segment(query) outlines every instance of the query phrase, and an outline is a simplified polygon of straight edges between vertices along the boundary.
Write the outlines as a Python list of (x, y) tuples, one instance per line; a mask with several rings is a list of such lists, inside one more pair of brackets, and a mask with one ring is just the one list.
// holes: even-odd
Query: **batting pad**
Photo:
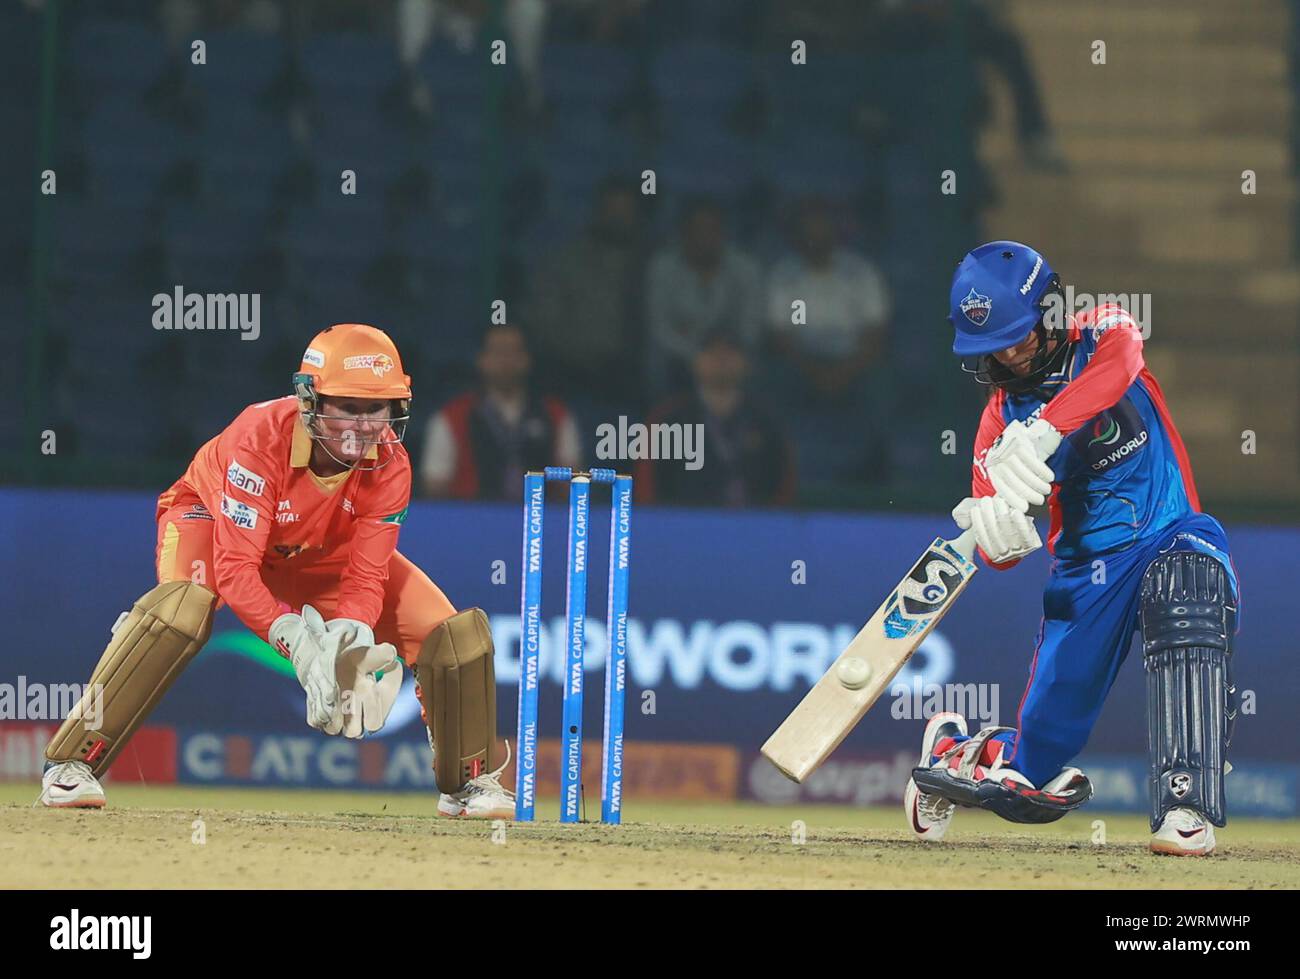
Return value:
[(46, 758), (53, 762), (84, 761), (97, 778), (108, 769), (116, 755), (208, 639), (217, 597), (204, 587), (185, 580), (162, 583), (138, 599), (115, 630), (80, 699), (46, 747)]
[(434, 771), (440, 791), (450, 793), (459, 791), (470, 779), (493, 770), (491, 753), (496, 734), (496, 705), (493, 644), (487, 617), (480, 608), (472, 608), (455, 614), (435, 628), (422, 644), (415, 666), (416, 678), (429, 705), (428, 722), (435, 750)]

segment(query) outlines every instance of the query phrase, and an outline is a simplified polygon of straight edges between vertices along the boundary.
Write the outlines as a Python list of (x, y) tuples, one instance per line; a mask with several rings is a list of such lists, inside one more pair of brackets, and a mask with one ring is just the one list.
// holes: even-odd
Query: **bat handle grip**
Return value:
[(964, 531), (956, 538), (950, 542), (954, 550), (973, 563), (977, 545), (973, 528)]

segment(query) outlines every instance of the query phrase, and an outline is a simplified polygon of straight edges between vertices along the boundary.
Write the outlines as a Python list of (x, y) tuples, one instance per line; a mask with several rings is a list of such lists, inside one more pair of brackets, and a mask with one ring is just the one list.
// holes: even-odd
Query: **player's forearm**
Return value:
[(262, 580), (257, 567), (243, 562), (231, 562), (218, 557), (215, 561), (216, 580), (218, 593), (245, 626), (259, 636), (269, 641), (269, 633), (272, 622), (287, 610), (287, 606), (275, 598)]
[(381, 581), (377, 588), (355, 583), (348, 585), (345, 591), (341, 588), (339, 601), (335, 613), (335, 618), (351, 619), (365, 624), (373, 628), (379, 617), (383, 599), (383, 585)]
[(360, 553), (354, 550), (349, 563), (339, 579), (339, 595), (335, 616), (359, 621), (373, 627), (378, 618), (383, 605), (387, 565), (392, 550), (382, 559), (374, 553)]
[(1134, 327), (1119, 327), (1109, 331), (1100, 338), (1093, 358), (1074, 380), (1043, 410), (1041, 417), (1063, 435), (1068, 435), (1102, 411), (1114, 406), (1124, 395), (1144, 366), (1141, 336)]
[(396, 549), (397, 527), (392, 524), (375, 524), (362, 523), (353, 539), (348, 563), (339, 580), (339, 595), (335, 616), (359, 621), (373, 627), (382, 609), (389, 564)]

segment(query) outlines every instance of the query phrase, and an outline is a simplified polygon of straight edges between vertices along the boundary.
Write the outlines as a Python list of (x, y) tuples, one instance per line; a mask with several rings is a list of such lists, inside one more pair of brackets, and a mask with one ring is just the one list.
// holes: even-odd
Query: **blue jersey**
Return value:
[(1052, 395), (1045, 402), (1039, 393), (1016, 395), (997, 390), (987, 405), (976, 442), (973, 476), (973, 496), (991, 496), (994, 491), (982, 466), (985, 454), (1007, 422), (1044, 418), (1064, 435), (1062, 443), (1047, 462), (1055, 474), (1049, 506), (1052, 523), (1047, 547), (1059, 560), (1070, 563), (1081, 562), (1158, 538), (1173, 524), (1201, 509), (1186, 454), (1157, 382), (1143, 364), (1141, 332), (1126, 311), (1110, 304), (1073, 316), (1069, 338), (1072, 348), (1059, 371), (1048, 378), (1042, 387)]

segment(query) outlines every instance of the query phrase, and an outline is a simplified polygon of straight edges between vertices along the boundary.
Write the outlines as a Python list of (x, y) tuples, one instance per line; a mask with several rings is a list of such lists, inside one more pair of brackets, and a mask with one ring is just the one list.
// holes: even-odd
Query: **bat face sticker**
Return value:
[(885, 635), (890, 638), (903, 638), (924, 629), (934, 615), (942, 609), (952, 592), (966, 577), (958, 565), (943, 552), (931, 548), (918, 562), (900, 584), (889, 601), (884, 626)]
[(962, 578), (960, 571), (946, 558), (932, 553), (925, 556), (899, 586), (898, 592), (905, 614), (912, 615), (927, 614), (934, 611), (935, 606), (942, 604), (949, 592)]

